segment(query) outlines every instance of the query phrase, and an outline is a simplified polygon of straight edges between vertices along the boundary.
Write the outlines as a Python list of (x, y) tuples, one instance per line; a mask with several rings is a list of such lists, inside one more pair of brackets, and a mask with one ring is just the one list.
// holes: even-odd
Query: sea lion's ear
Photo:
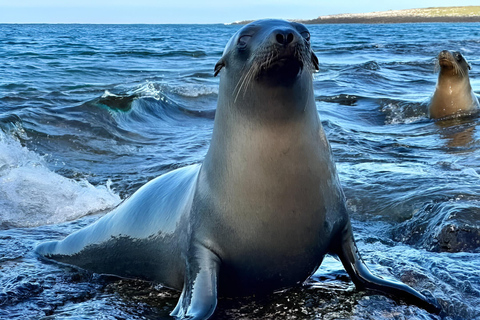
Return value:
[(472, 67), (470, 63), (467, 63), (469, 71), (470, 69), (471, 71)]
[(224, 63), (223, 56), (216, 64), (214, 70), (214, 76), (216, 77), (219, 73), (221, 69), (225, 66), (225, 61)]
[(320, 70), (319, 69), (319, 61), (317, 57), (313, 51), (312, 51), (311, 55), (311, 59), (316, 71)]

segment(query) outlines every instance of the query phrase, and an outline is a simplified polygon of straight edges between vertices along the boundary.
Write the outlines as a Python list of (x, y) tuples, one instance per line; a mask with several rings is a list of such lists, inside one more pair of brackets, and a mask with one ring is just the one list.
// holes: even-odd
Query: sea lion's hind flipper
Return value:
[(175, 308), (170, 315), (178, 319), (189, 319), (194, 320), (208, 319), (213, 313), (216, 307), (217, 301), (217, 280), (219, 272), (220, 260), (218, 256), (209, 249), (199, 245), (194, 250), (187, 259), (183, 291)]
[(389, 281), (373, 275), (368, 269), (361, 257), (356, 246), (350, 224), (348, 224), (342, 232), (337, 246), (334, 250), (342, 262), (344, 267), (354, 283), (358, 290), (370, 290), (382, 293), (418, 306), (432, 313), (438, 313), (442, 310), (433, 297), (429, 300), (422, 294), (410, 287), (402, 283)]

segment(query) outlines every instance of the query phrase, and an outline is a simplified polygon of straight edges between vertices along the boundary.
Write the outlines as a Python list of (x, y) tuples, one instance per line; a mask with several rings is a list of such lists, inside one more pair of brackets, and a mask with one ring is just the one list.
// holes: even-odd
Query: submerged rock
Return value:
[(465, 200), (455, 201), (451, 201), (436, 203), (428, 203), (411, 218), (394, 228), (393, 233), (394, 239), (411, 245), (419, 246), (431, 251), (438, 252), (471, 252), (476, 253), (480, 252), (480, 208), (476, 202)]

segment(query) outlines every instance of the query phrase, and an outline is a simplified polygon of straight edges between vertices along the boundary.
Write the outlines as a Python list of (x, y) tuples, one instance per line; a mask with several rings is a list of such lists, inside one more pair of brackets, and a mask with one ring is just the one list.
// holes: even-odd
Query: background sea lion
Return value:
[(215, 74), (221, 75), (217, 110), (211, 144), (203, 163), (175, 170), (148, 183), (112, 212), (91, 225), (60, 241), (41, 244), (36, 250), (43, 256), (98, 272), (131, 277), (142, 277), (182, 291), (179, 301), (171, 315), (183, 319), (206, 319), (216, 310), (217, 294), (231, 296), (268, 292), (301, 283), (316, 270), (327, 252), (338, 255), (357, 287), (391, 294), (432, 311), (439, 310), (421, 294), (404, 284), (387, 281), (372, 275), (362, 261), (355, 244), (342, 190), (330, 149), (317, 112), (313, 91), (312, 74), (318, 67), (318, 60), (310, 46), (310, 34), (303, 25), (280, 20), (260, 20), (244, 27), (232, 37), (215, 68)]
[(438, 79), (435, 91), (429, 105), (429, 111), (430, 117), (436, 119), (459, 115), (468, 115), (478, 111), (479, 106), (479, 102), (471, 88), (469, 76), (469, 71), (471, 67), (462, 54), (456, 51), (452, 52), (446, 50), (439, 52), (438, 59), (438, 63), (440, 70)]

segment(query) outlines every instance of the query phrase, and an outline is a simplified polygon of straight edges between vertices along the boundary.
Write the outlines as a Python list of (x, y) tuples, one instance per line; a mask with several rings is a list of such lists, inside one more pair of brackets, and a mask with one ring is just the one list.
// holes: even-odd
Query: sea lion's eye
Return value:
[(458, 53), (455, 54), (455, 59), (460, 62), (462, 59), (462, 55)]
[(240, 49), (245, 49), (249, 40), (250, 40), (251, 36), (249, 35), (243, 35), (238, 39), (237, 46)]
[(310, 33), (307, 31), (303, 31), (301, 34), (307, 42), (310, 41)]

